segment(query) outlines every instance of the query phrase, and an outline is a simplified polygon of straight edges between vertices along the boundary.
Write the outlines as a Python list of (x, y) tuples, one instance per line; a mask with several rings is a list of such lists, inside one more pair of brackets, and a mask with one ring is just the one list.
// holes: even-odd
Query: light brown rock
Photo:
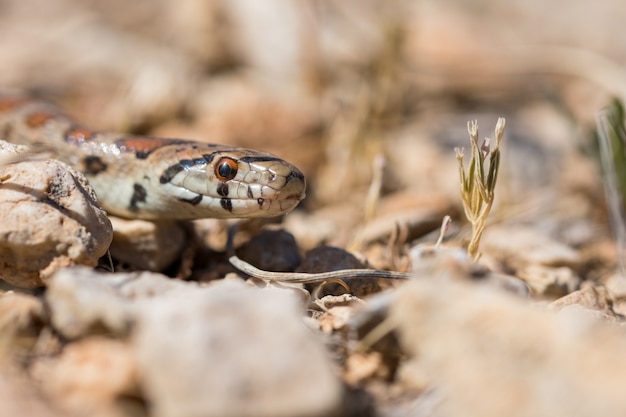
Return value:
[(52, 326), (61, 334), (70, 339), (77, 338), (96, 333), (114, 335), (127, 335), (135, 319), (137, 306), (135, 301), (160, 296), (168, 292), (181, 287), (197, 288), (196, 285), (173, 280), (157, 273), (143, 272), (110, 274), (106, 273), (99, 273), (88, 268), (77, 267), (60, 270), (53, 276), (45, 297), (49, 309)]
[[(52, 160), (35, 160), (0, 166), (0, 261), (0, 279), (17, 286), (30, 288), (44, 285), (52, 273), (62, 267), (73, 265), (95, 266), (99, 258), (106, 253), (112, 237), (111, 225), (104, 211), (97, 206), (95, 195), (82, 175), (60, 162)], [(18, 149), (5, 145), (4, 154), (15, 153)]]
[(555, 313), (486, 287), (420, 280), (411, 282), (401, 289), (391, 307), (391, 317), (397, 324), (397, 331), (404, 349), (413, 358), (401, 366), (400, 375), (406, 383), (416, 385), (423, 384), (423, 377), (428, 378), (430, 388), (441, 398), (434, 414), (440, 416), (489, 417), (574, 416), (622, 416), (626, 407), (626, 398), (623, 394), (623, 383), (626, 372), (626, 336), (621, 328), (595, 319), (581, 320), (579, 315), (564, 311)]
[(289, 291), (274, 289), (258, 289), (237, 281), (218, 281), (206, 289), (190, 292), (178, 292), (144, 305), (138, 321), (138, 331), (134, 338), (143, 378), (143, 386), (155, 417), (176, 416), (180, 417), (311, 416), (327, 416), (337, 412), (342, 396), (341, 386), (323, 346), (303, 322), (297, 298)]
[(575, 271), (581, 264), (581, 258), (575, 249), (550, 237), (538, 229), (519, 227), (493, 227), (486, 230), (481, 241), (481, 250), (484, 254), (496, 259), (511, 269), (516, 270), (531, 265), (556, 266), (567, 266)]
[(5, 416), (51, 417), (59, 417), (64, 415), (51, 407), (42, 397), (37, 391), (33, 385), (29, 383), (23, 375), (3, 360), (0, 375), (0, 407), (0, 415)]
[(293, 236), (288, 232), (284, 230), (263, 230), (256, 234), (245, 244), (237, 250), (237, 254), (243, 259), (261, 269), (278, 272), (287, 272), (294, 271), (300, 263), (301, 259), (298, 246)]
[(573, 270), (567, 267), (552, 267), (537, 265), (530, 265), (518, 271), (516, 275), (526, 282), (534, 294), (554, 297), (563, 296), (574, 291), (579, 287), (582, 280)]
[(139, 396), (136, 359), (129, 345), (121, 341), (95, 336), (68, 345), (58, 357), (41, 357), (32, 365), (32, 375), (40, 384), (41, 389), (50, 402), (63, 411), (72, 415), (108, 416), (106, 417), (142, 415), (130, 413), (127, 405), (120, 401), (124, 396)]
[(111, 254), (115, 259), (139, 269), (154, 271), (160, 271), (170, 265), (180, 255), (185, 243), (185, 233), (181, 226), (174, 222), (152, 222), (141, 220), (129, 220), (112, 217), (110, 219), (113, 226), (113, 241), (110, 248)]
[(46, 317), (42, 300), (31, 295), (13, 292), (12, 291), (0, 295), (0, 326), (2, 336), (6, 342), (10, 336), (17, 337), (25, 335), (36, 335), (40, 328), (42, 327)]
[(602, 317), (614, 320), (619, 317), (613, 309), (613, 299), (606, 287), (600, 286), (589, 286), (576, 291), (572, 292), (556, 300), (549, 304), (549, 308), (560, 310), (572, 308), (581, 308), (588, 311), (597, 313), (597, 317)]

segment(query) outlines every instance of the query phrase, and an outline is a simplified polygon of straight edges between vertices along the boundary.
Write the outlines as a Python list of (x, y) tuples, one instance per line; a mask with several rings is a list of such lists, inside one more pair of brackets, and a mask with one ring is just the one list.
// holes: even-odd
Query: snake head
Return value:
[[(305, 197), (306, 180), (301, 171), (293, 165), (273, 155), (239, 148), (231, 148), (215, 145), (192, 143), (177, 147), (175, 161), (163, 169), (159, 177), (159, 184), (163, 198), (168, 198), (167, 205), (175, 215), (169, 217), (178, 218), (202, 218), (206, 217), (223, 218), (273, 217), (289, 212)], [(154, 157), (163, 167), (163, 160), (156, 152), (147, 159)]]

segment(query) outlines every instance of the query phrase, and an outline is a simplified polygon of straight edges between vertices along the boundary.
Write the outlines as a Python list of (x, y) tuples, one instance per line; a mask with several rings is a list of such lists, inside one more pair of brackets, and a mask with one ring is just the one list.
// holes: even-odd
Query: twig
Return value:
[(253, 277), (268, 281), (287, 283), (317, 283), (337, 279), (366, 278), (393, 279), (408, 279), (414, 276), (409, 273), (402, 273), (398, 272), (369, 269), (347, 269), (318, 273), (272, 272), (261, 270), (233, 255), (229, 258), (229, 262), (237, 269)]

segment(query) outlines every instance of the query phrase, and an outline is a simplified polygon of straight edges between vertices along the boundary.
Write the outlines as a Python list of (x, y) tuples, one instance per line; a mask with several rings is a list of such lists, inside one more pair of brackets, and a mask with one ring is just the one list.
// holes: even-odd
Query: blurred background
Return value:
[(309, 194), (299, 213), (316, 226), (302, 245), (311, 247), (320, 242), (344, 244), (354, 237), (350, 230), (363, 219), (353, 213), (362, 213), (376, 154), (386, 156), (380, 214), (424, 210), (438, 215), (453, 212), (460, 207), (454, 147), (468, 147), (466, 121), (478, 118), (482, 136), (491, 136), (498, 116), (508, 118), (498, 198), (499, 217), (520, 222), (530, 221), (577, 246), (605, 230), (602, 189), (597, 170), (591, 157), (595, 114), (614, 96), (626, 97), (626, 75), (621, 65), (626, 55), (626, 37), (619, 36), (626, 14), (626, 3), (614, 0), (595, 2), (520, 0), (501, 2), (490, 0), (357, 0), (132, 0), (0, 0), (0, 87), (24, 89), (60, 102), (68, 112), (93, 128), (187, 138), (245, 146), (273, 152), (301, 167), (309, 180)]

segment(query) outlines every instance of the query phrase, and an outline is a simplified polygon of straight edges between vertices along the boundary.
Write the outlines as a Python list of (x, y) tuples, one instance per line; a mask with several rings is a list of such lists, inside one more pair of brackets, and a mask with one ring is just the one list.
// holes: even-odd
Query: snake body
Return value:
[(159, 138), (93, 131), (77, 123), (53, 105), (47, 102), (23, 96), (0, 96), (0, 139), (28, 146), (35, 150), (44, 149), (85, 174), (96, 193), (100, 204), (108, 213), (127, 218), (154, 220), (175, 220), (205, 218), (235, 218), (276, 216), (292, 210), (305, 197), (305, 178), (297, 167), (273, 155), (243, 148), (178, 139)]

